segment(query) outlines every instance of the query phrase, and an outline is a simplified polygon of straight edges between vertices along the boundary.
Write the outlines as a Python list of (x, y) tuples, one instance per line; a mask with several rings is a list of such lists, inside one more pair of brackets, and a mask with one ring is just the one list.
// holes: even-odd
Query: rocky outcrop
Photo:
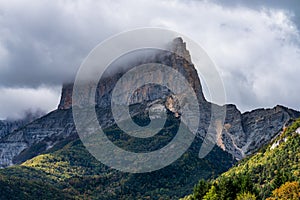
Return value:
[(27, 111), (24, 117), (20, 119), (14, 119), (0, 120), (0, 139), (6, 136), (12, 132), (16, 130), (37, 119), (45, 114), (44, 112), (37, 110), (39, 111), (33, 112)]
[[(206, 102), (202, 90), (202, 88), (197, 71), (191, 61), (190, 52), (186, 49), (186, 45), (181, 38), (175, 38), (170, 46), (173, 53), (171, 53), (166, 51), (150, 52), (155, 55), (134, 62), (130, 62), (130, 66), (122, 66), (122, 69), (126, 69), (126, 71), (119, 71), (112, 74), (108, 71), (104, 72), (103, 78), (101, 78), (96, 91), (96, 97), (93, 93), (90, 97), (85, 97), (81, 101), (73, 104), (80, 104), (85, 105), (89, 103), (94, 105), (94, 101), (98, 107), (103, 108), (110, 106), (111, 94), (117, 82), (125, 72), (136, 66), (151, 63), (163, 64), (164, 65), (169, 66), (181, 73), (196, 92), (199, 102)], [(131, 96), (129, 104), (133, 104), (153, 101), (158, 99), (165, 98), (172, 93), (166, 88), (151, 84), (148, 84), (137, 89)], [(69, 109), (72, 105), (72, 93), (73, 87), (71, 83), (63, 85), (60, 103), (59, 104), (58, 109)], [(162, 82), (164, 79), (172, 81), (176, 78), (162, 72), (159, 72), (154, 75), (154, 82)], [(143, 79), (143, 74), (133, 74), (130, 81), (131, 85), (137, 85), (139, 79)], [(82, 89), (89, 91), (91, 90), (91, 85), (85, 84)], [(182, 87), (181, 83), (179, 82), (176, 87)], [(111, 66), (109, 67), (113, 68), (116, 66)]]
[(290, 120), (300, 117), (300, 113), (282, 106), (277, 106), (271, 109), (257, 109), (250, 112), (242, 113), (233, 105), (227, 105), (227, 114), (222, 134), (222, 138), (221, 143), (224, 148), (223, 149), (234, 155), (238, 160), (256, 151), (264, 145), (270, 142), (276, 135), (282, 131), (284, 127), (288, 124)]
[(29, 124), (11, 133), (5, 137), (0, 140), (0, 167), (6, 167), (18, 163), (20, 163), (35, 156), (44, 151), (52, 147), (59, 142), (67, 138), (72, 135), (76, 135), (75, 127), (73, 121), (72, 114), (72, 110), (56, 110)]
[(72, 104), (72, 96), (73, 84), (71, 83), (66, 83), (64, 84), (63, 85), (61, 95), (60, 104), (59, 102), (58, 109), (61, 110), (67, 109), (71, 108)]
[(15, 130), (22, 126), (26, 124), (26, 122), (20, 121), (10, 121), (2, 120), (4, 121), (0, 121), (0, 139), (4, 137)]

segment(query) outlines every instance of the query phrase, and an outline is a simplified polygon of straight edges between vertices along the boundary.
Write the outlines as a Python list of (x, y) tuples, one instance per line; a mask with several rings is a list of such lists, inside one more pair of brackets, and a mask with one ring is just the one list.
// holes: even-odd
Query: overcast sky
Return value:
[(114, 1), (102, 0), (75, 1), (71, 0), (51, 1), (30, 0), (26, 1), (10, 0), (0, 0), (0, 120), (9, 117), (21, 117), (25, 110), (41, 109), (47, 111), (54, 110), (59, 102), (61, 83), (70, 80), (74, 77), (78, 68), (91, 49), (100, 42), (114, 34), (134, 28), (145, 27), (162, 27), (174, 30), (188, 36), (200, 44), (215, 62), (224, 82), (228, 103), (235, 103), (242, 112), (260, 107), (271, 107), (280, 104), (300, 110), (300, 86), (299, 82), (300, 72), (300, 1), (258, 1), (219, 0), (207, 1), (191, 1), (187, 0), (179, 1), (159, 0), (155, 1), (143, 0), (135, 1), (131, 0), (125, 1), (118, 0)]

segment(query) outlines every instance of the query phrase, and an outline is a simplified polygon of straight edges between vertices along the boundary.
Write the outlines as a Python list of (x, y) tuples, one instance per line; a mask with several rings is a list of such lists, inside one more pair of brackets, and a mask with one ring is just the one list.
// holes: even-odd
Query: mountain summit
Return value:
[[(96, 104), (100, 107), (108, 107), (110, 103), (110, 97), (113, 89), (116, 83), (125, 72), (139, 65), (151, 63), (163, 64), (169, 66), (178, 71), (183, 75), (195, 91), (200, 102), (204, 102), (205, 100), (202, 90), (202, 88), (197, 71), (191, 61), (191, 57), (189, 52), (186, 48), (186, 44), (180, 37), (175, 39), (169, 44), (170, 52), (161, 50), (145, 50), (144, 55), (140, 59), (141, 55), (134, 52), (129, 55), (131, 58), (130, 62), (127, 60), (122, 63), (122, 58), (120, 59), (123, 66), (111, 73), (107, 70), (105, 75), (100, 81), (96, 93), (96, 97), (92, 94), (88, 101), (94, 102), (95, 97), (97, 101)], [(149, 84), (135, 91), (131, 99), (130, 104), (152, 101), (162, 98), (169, 95), (171, 91), (167, 91), (166, 88), (161, 88)], [(73, 83), (68, 83), (63, 85), (60, 103), (59, 102), (58, 109), (69, 109), (72, 105), (72, 97)], [(161, 82), (161, 78), (173, 80), (176, 77), (171, 77), (164, 74), (156, 74), (155, 78), (157, 82)], [(131, 83), (134, 85), (138, 82), (137, 75), (133, 75)], [(89, 90), (90, 86), (87, 84), (85, 89)], [(115, 68), (114, 63), (110, 67)], [(179, 88), (181, 83), (178, 83)]]

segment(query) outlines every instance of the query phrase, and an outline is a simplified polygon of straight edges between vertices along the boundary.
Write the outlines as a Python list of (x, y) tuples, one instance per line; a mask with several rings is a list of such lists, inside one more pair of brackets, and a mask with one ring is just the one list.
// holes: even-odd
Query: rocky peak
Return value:
[(186, 44), (181, 37), (179, 37), (175, 38), (172, 42), (171, 46), (171, 50), (180, 56), (184, 58), (191, 63), (192, 61), (191, 62), (191, 57), (189, 52), (186, 47)]
[[(169, 66), (178, 71), (184, 76), (191, 85), (197, 95), (200, 103), (206, 101), (202, 92), (202, 88), (197, 71), (191, 61), (191, 57), (189, 52), (186, 48), (186, 43), (181, 39), (183, 38), (178, 37), (171, 42), (169, 47), (171, 51), (176, 53), (169, 53), (171, 52), (164, 51), (158, 52), (155, 56), (145, 60), (141, 61), (137, 59), (136, 63), (131, 66), (126, 66), (121, 68), (123, 69), (125, 68), (130, 69), (135, 66), (142, 64), (149, 63), (156, 63), (163, 64)], [(118, 71), (113, 74), (106, 76), (100, 80), (96, 93), (96, 102), (97, 106), (102, 107), (106, 107), (110, 105), (110, 97), (112, 92), (115, 85), (119, 79), (126, 72)], [(160, 98), (164, 98), (170, 95), (170, 91), (165, 88), (163, 88), (151, 85), (147, 85), (142, 87), (135, 91), (131, 98), (130, 104), (140, 103), (145, 102), (152, 101), (156, 100)], [(60, 103), (59, 102), (58, 109), (62, 109), (62, 110), (71, 108), (72, 104), (72, 97), (73, 83), (66, 83), (68, 84), (63, 84)], [(172, 77), (169, 77), (161, 73), (156, 76), (158, 83), (159, 79), (166, 78), (172, 79)], [(132, 79), (132, 84), (136, 84), (139, 80), (136, 79), (141, 76), (134, 76)], [(91, 95), (90, 97), (87, 97), (89, 102), (91, 103), (95, 101), (95, 96)], [(87, 84), (86, 88), (88, 91), (89, 87)], [(180, 87), (181, 83), (178, 83), (178, 87)]]
[(71, 108), (72, 104), (72, 97), (73, 83), (65, 83), (64, 85), (63, 83), (62, 89), (60, 102), (58, 106), (59, 111), (60, 110), (67, 109)]

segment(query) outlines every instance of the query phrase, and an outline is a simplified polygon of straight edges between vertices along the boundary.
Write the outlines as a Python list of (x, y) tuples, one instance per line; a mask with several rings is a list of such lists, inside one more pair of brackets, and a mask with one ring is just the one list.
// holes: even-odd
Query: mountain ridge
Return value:
[[(272, 109), (257, 109), (249, 112), (241, 113), (234, 104), (225, 105), (226, 109), (226, 114), (225, 123), (221, 130), (221, 134), (218, 135), (217, 145), (234, 156), (236, 159), (240, 159), (254, 152), (269, 141), (281, 131), (289, 120), (300, 116), (299, 112), (281, 106), (277, 106)], [(72, 84), (65, 84), (62, 89), (61, 100), (57, 110), (52, 112), (54, 117), (50, 114), (51, 117), (47, 123), (43, 123), (39, 126), (39, 120), (24, 127), (23, 129), (15, 131), (0, 140), (0, 166), (5, 167), (13, 164), (14, 157), (18, 156), (20, 153), (33, 145), (41, 142), (47, 144), (48, 148), (56, 143), (56, 138), (63, 138), (76, 133), (71, 112), (66, 116), (64, 111), (71, 109), (72, 101)], [(159, 55), (159, 58), (163, 58), (162, 63), (168, 64), (178, 70), (185, 75), (197, 93), (199, 102), (201, 105), (201, 115), (198, 135), (203, 139), (207, 133), (207, 128), (210, 122), (210, 109), (212, 104), (206, 101), (202, 92), (201, 83), (199, 79), (195, 68), (192, 63), (189, 63), (190, 56), (182, 39), (175, 39), (175, 50), (183, 52), (187, 59), (172, 55), (167, 53)], [(137, 91), (134, 95), (137, 97), (131, 103), (146, 103), (146, 107), (150, 103), (160, 98), (157, 94), (167, 97), (172, 94), (167, 89), (148, 86)], [(99, 89), (96, 95), (96, 99), (101, 110), (110, 105), (110, 96), (115, 82), (122, 75), (118, 74), (108, 79), (102, 80), (102, 84), (99, 84)], [(101, 111), (103, 116), (98, 119), (103, 127), (107, 127), (113, 125), (114, 121), (111, 113), (105, 111)], [(141, 112), (138, 109), (134, 112)], [(146, 95), (148, 91), (151, 95)], [(176, 106), (174, 103), (170, 106)], [(170, 107), (165, 108), (170, 109)]]

